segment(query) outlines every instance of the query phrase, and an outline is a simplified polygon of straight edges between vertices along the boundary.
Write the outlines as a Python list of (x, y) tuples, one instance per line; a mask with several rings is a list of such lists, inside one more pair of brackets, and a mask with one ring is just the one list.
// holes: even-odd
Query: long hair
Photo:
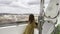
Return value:
[(33, 14), (32, 14), (29, 15), (29, 19), (30, 25), (35, 19)]

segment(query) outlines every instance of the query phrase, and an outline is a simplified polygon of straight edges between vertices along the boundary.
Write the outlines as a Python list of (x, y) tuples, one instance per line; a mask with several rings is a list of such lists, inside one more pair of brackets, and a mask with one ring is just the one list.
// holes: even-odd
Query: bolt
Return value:
[(59, 5), (59, 3), (55, 4), (58, 5)]

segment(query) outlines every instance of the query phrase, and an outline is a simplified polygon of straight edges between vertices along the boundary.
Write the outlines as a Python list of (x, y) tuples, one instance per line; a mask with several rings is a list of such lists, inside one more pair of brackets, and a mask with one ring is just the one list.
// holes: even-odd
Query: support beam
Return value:
[(42, 26), (44, 22), (44, 8), (43, 10), (44, 6), (44, 0), (40, 0), (40, 13), (38, 17), (38, 22), (39, 34), (42, 34)]

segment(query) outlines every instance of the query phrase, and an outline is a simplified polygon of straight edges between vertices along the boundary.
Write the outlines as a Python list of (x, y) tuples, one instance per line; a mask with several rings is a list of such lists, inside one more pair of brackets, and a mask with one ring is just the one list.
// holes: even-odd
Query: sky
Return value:
[[(27, 14), (31, 13), (35, 14), (39, 14), (40, 10), (40, 0), (0, 0), (0, 13), (9, 13), (20, 14), (24, 14), (29, 13)], [(49, 1), (50, 0), (46, 0), (45, 3), (46, 8), (47, 6), (47, 5)]]

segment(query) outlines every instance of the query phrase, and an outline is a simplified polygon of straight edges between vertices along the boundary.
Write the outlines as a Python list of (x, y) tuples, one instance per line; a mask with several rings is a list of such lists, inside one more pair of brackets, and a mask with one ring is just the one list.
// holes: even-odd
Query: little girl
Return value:
[(31, 14), (29, 16), (29, 21), (27, 26), (23, 34), (34, 34), (34, 28), (36, 27), (37, 23), (36, 24), (34, 16), (35, 15)]

